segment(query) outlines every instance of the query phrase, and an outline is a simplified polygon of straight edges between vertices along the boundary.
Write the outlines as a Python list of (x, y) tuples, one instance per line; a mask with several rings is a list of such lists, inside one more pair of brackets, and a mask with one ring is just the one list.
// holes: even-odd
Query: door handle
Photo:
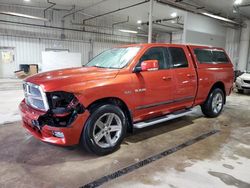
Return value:
[(173, 78), (169, 77), (164, 77), (166, 76), (162, 77), (162, 79), (168, 81), (166, 80), (171, 80)]

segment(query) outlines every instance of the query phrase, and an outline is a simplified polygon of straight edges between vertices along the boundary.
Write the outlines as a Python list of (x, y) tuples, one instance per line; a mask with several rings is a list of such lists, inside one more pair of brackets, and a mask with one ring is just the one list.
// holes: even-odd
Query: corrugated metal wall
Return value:
[(238, 30), (229, 28), (227, 29), (226, 38), (226, 42), (225, 49), (231, 60), (234, 65), (235, 68), (237, 68), (239, 57), (239, 50), (240, 34), (240, 30)]
[(179, 44), (183, 43), (183, 31), (179, 32), (176, 32), (172, 33), (172, 43), (176, 43)]
[[(123, 44), (134, 43), (139, 43), (146, 42), (146, 38), (138, 37), (127, 34), (121, 35), (121, 34), (108, 29), (100, 28), (85, 28), (85, 31), (82, 31), (83, 27), (72, 25), (71, 22), (80, 23), (85, 17), (80, 14), (68, 17), (63, 22), (61, 18), (69, 12), (65, 11), (53, 11), (49, 10), (46, 15), (51, 21), (45, 23), (41, 21), (32, 20), (2, 15), (0, 15), (0, 47), (15, 47), (15, 61), (14, 65), (15, 70), (18, 70), (20, 64), (36, 64), (41, 65), (42, 61), (42, 57), (41, 53), (47, 49), (67, 49), (71, 52), (78, 52), (82, 54), (82, 63), (83, 65), (87, 63), (89, 59), (98, 54), (106, 49)], [(0, 10), (29, 14), (35, 16), (43, 17), (43, 9), (35, 9), (11, 6), (4, 6), (0, 5)], [(113, 24), (104, 19), (98, 23), (95, 19), (88, 24), (109, 26)], [(1, 20), (39, 25), (42, 25), (38, 27), (33, 25), (29, 26), (25, 25), (1, 22)], [(61, 27), (63, 26), (70, 29), (63, 30), (59, 28), (45, 28), (43, 25), (55, 27)], [(12, 69), (9, 75), (14, 76)]]
[(20, 63), (21, 64), (36, 64), (41, 65), (42, 58), (41, 53), (41, 52), (46, 50), (47, 49), (66, 49), (70, 51), (68, 52), (78, 52), (82, 54), (82, 64), (86, 64), (89, 58), (90, 43), (78, 41), (65, 41), (49, 39), (38, 39), (25, 37), (5, 36), (0, 36), (0, 46), (3, 47), (14, 47), (15, 49), (15, 68), (18, 69)]

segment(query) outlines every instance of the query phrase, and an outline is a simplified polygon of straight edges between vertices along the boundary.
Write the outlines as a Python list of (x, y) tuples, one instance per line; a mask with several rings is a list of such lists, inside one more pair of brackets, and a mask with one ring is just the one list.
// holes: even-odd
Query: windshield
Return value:
[(132, 58), (134, 58), (140, 49), (140, 47), (126, 47), (122, 48), (114, 48), (103, 52), (97, 56), (92, 59), (86, 66), (91, 67), (109, 68), (120, 69), (126, 66)]

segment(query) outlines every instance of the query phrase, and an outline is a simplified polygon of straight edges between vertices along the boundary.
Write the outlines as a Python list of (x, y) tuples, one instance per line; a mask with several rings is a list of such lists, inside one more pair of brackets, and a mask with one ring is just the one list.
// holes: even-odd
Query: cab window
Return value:
[(170, 67), (169, 58), (168, 59), (168, 54), (165, 53), (165, 48), (163, 47), (153, 47), (151, 48), (144, 53), (140, 59), (138, 64), (137, 67), (141, 67), (140, 66), (143, 61), (150, 60), (158, 60), (159, 68), (160, 69), (166, 69)]
[(168, 49), (170, 56), (171, 61), (173, 68), (183, 68), (188, 67), (188, 63), (184, 50), (182, 48), (174, 47), (169, 47)]
[(229, 61), (224, 51), (220, 50), (203, 49), (195, 49), (194, 52), (196, 56), (198, 61), (199, 61), (199, 63), (213, 64), (222, 63), (228, 63)]
[(215, 62), (225, 62), (223, 63), (229, 62), (229, 61), (225, 53), (226, 52), (215, 50), (213, 50), (213, 57)]

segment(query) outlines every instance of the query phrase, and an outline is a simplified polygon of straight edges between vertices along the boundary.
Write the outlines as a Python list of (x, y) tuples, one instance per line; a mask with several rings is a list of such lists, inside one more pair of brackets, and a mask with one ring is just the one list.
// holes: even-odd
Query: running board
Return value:
[(189, 110), (183, 110), (175, 112), (171, 114), (166, 115), (156, 118), (148, 120), (143, 122), (139, 122), (134, 124), (134, 128), (140, 129), (141, 128), (147, 127), (152, 125), (160, 123), (174, 119), (187, 115), (196, 111), (197, 110), (191, 109), (187, 109)]

